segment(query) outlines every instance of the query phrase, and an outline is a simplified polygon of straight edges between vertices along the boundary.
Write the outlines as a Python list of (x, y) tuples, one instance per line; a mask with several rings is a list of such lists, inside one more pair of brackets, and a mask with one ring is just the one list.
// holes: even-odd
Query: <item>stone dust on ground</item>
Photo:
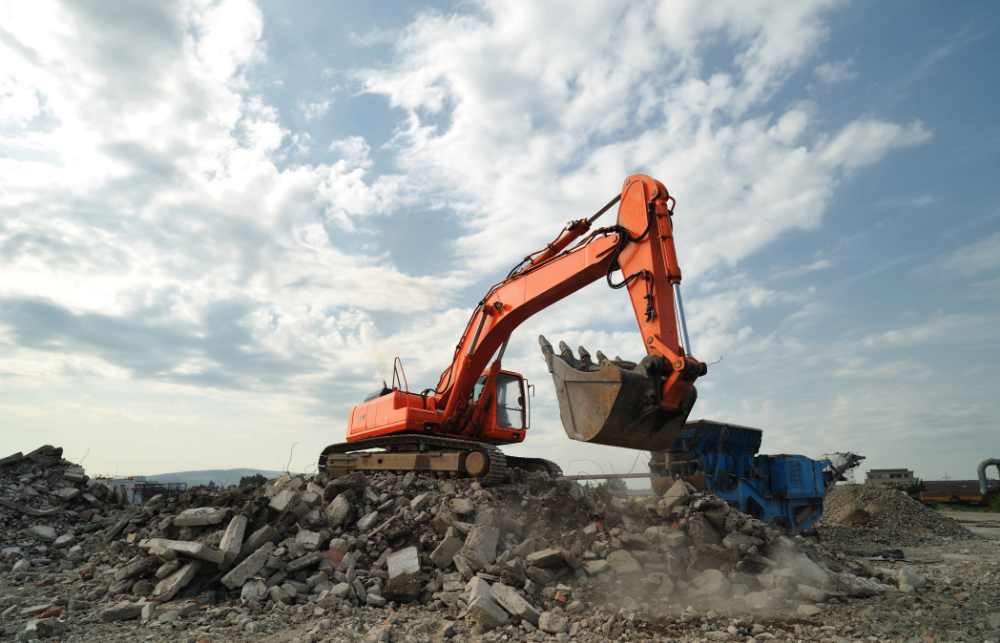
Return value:
[[(719, 500), (677, 481), (662, 497), (625, 504), (602, 490), (587, 495), (573, 481), (515, 470), (504, 483), (487, 489), (472, 481), (392, 474), (297, 478), (287, 476), (235, 492), (196, 487), (177, 498), (153, 497), (141, 507), (126, 505), (120, 491), (94, 482), (53, 447), (0, 459), (0, 637), (4, 640), (196, 642), (254, 641), (284, 643), (335, 641), (390, 643), (666, 641), (832, 641), (893, 642), (998, 641), (1000, 606), (998, 545), (901, 496), (834, 489), (821, 527), (807, 537), (781, 534)], [(904, 549), (904, 559), (871, 559), (876, 550)]]

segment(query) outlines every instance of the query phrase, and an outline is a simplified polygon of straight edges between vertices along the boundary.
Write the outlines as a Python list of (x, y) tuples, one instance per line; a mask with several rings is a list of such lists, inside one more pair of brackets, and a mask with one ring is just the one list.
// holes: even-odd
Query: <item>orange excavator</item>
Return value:
[[(691, 356), (679, 286), (681, 279), (673, 238), (672, 218), (675, 202), (662, 183), (642, 174), (627, 177), (620, 193), (592, 217), (569, 222), (554, 241), (524, 259), (477, 304), (447, 368), (442, 373), (435, 388), (411, 393), (397, 357), (391, 387), (384, 386), (350, 411), (346, 442), (327, 446), (319, 457), (319, 469), (337, 477), (355, 471), (415, 471), (446, 477), (472, 477), (487, 485), (501, 481), (510, 467), (561, 474), (557, 465), (544, 459), (507, 456), (497, 446), (524, 442), (529, 426), (526, 382), (520, 374), (502, 369), (501, 362), (512, 332), (528, 318), (603, 277), (612, 289), (627, 289), (648, 355), (637, 363), (608, 358), (598, 351), (596, 363), (582, 346), (577, 359), (563, 342), (558, 355), (544, 337), (538, 338), (555, 385), (562, 423), (569, 438), (583, 442), (650, 451), (665, 451), (684, 427), (696, 399), (695, 380), (706, 373), (707, 366)], [(617, 224), (590, 231), (595, 220), (619, 203)]]

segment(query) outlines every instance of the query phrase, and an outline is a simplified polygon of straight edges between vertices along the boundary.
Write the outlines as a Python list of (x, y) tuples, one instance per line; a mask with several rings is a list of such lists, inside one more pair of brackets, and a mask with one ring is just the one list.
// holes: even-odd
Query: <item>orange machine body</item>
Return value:
[[(444, 410), (435, 407), (433, 396), (426, 396), (392, 387), (389, 392), (352, 408), (348, 422), (347, 437), (349, 441), (405, 432), (433, 433), (442, 422)], [(530, 415), (527, 400), (525, 379), (519, 374), (501, 369), (494, 380), (494, 385), (484, 401), (484, 409), (476, 429), (463, 437), (499, 445), (522, 443), (530, 423)], [(488, 370), (479, 378), (470, 403), (474, 403), (483, 398), (483, 389), (490, 374)]]

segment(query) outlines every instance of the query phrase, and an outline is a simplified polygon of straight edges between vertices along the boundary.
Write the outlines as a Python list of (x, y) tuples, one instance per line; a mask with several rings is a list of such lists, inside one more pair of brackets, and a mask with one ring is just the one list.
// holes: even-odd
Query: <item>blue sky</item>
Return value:
[[(473, 305), (521, 257), (550, 240), (567, 220), (591, 214), (614, 195), (624, 177), (640, 171), (661, 179), (678, 201), (676, 229), (694, 355), (713, 363), (693, 415), (764, 428), (764, 451), (812, 455), (844, 449), (864, 453), (872, 467), (909, 466), (924, 478), (971, 477), (979, 460), (997, 455), (1000, 259), (998, 82), (1000, 13), (991, 2), (734, 2), (535, 3), (510, 0), (434, 4), (191, 0), (106, 11), (100, 4), (10, 3), (0, 7), (0, 435), (8, 452), (58, 443), (95, 473), (141, 473), (248, 466), (276, 469), (306, 469), (324, 445), (342, 440), (348, 410), (390, 374), (393, 357), (400, 355), (415, 389), (436, 383)], [(644, 466), (633, 452), (570, 443), (560, 428), (552, 387), (537, 350), (537, 334), (634, 359), (643, 352), (626, 297), (599, 282), (530, 320), (515, 333), (503, 364), (538, 384), (528, 442), (515, 450), (552, 458), (573, 473)]]

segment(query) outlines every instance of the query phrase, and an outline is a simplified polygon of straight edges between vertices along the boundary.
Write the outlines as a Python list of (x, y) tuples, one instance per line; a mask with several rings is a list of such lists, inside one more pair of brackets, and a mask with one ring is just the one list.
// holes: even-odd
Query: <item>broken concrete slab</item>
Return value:
[(486, 581), (478, 576), (473, 576), (468, 582), (465, 587), (465, 593), (468, 594), (468, 601), (470, 602), (476, 598), (482, 596), (489, 598), (492, 602), (492, 597), (490, 584)]
[(475, 569), (481, 569), (487, 565), (493, 564), (496, 559), (496, 549), (499, 538), (499, 534), (495, 527), (482, 525), (475, 525), (470, 530), (460, 554), (469, 565)]
[(517, 620), (526, 620), (533, 625), (537, 626), (539, 622), (540, 612), (517, 593), (513, 587), (507, 586), (500, 583), (494, 583), (490, 589), (491, 596)]
[(374, 527), (378, 519), (379, 515), (378, 511), (374, 511), (362, 517), (357, 523), (357, 527), (359, 531), (365, 532), (369, 531), (373, 527)]
[(420, 573), (420, 558), (419, 553), (416, 547), (409, 547), (390, 554), (386, 560), (388, 573), (390, 579), (404, 573)]
[(56, 490), (54, 493), (62, 502), (69, 502), (80, 496), (82, 491), (74, 487), (65, 487)]
[(139, 548), (151, 554), (173, 551), (177, 554), (218, 565), (224, 561), (224, 553), (220, 550), (200, 543), (187, 541), (177, 541), (162, 539), (149, 539), (141, 542)]
[(641, 572), (641, 566), (627, 550), (617, 550), (607, 556), (606, 561), (613, 571), (621, 575), (634, 574)]
[(221, 579), (221, 582), (231, 589), (235, 589), (241, 587), (248, 580), (262, 569), (276, 548), (273, 542), (265, 542), (263, 545), (235, 567)]
[(276, 511), (281, 512), (288, 510), (297, 504), (301, 496), (300, 492), (294, 489), (288, 488), (284, 488), (271, 498), (269, 506)]
[(223, 560), (219, 567), (220, 571), (225, 571), (233, 564), (239, 555), (248, 522), (248, 518), (241, 514), (233, 518), (223, 534), (219, 547), (223, 554)]
[(184, 510), (174, 518), (174, 525), (181, 527), (192, 527), (214, 525), (222, 522), (229, 516), (229, 510), (224, 508), (202, 507)]
[(348, 521), (353, 514), (353, 506), (349, 499), (344, 495), (339, 495), (333, 499), (326, 508), (326, 514), (328, 519), (332, 526), (338, 526)]
[(68, 481), (76, 483), (83, 483), (88, 479), (84, 469), (81, 467), (73, 467), (66, 470), (63, 475), (63, 478)]
[(845, 572), (830, 575), (829, 579), (832, 584), (849, 596), (854, 597), (866, 597), (884, 594), (886, 590), (883, 586), (870, 580), (858, 577)]
[(455, 556), (461, 549), (465, 543), (460, 539), (452, 537), (446, 537), (431, 554), (430, 558), (433, 563), (441, 569), (445, 569), (451, 565)]
[(243, 544), (236, 562), (242, 561), (268, 543), (276, 543), (280, 540), (280, 536), (276, 530), (270, 525), (265, 525), (251, 534)]
[(114, 574), (114, 581), (119, 582), (135, 576), (152, 572), (161, 566), (161, 562), (155, 558), (141, 557), (136, 557), (131, 560)]
[(26, 536), (47, 542), (53, 542), (57, 539), (58, 535), (56, 531), (53, 527), (45, 525), (35, 525), (25, 530)]
[(480, 595), (470, 602), (467, 611), (468, 616), (478, 622), (486, 629), (493, 629), (506, 624), (509, 619), (508, 613), (487, 596)]
[(696, 590), (696, 595), (706, 597), (720, 598), (728, 595), (730, 588), (730, 583), (724, 574), (720, 571), (716, 569), (710, 569), (703, 572), (690, 581)]
[[(402, 603), (412, 603), (418, 600), (422, 592), (423, 586), (422, 574), (418, 573), (403, 573), (391, 578), (386, 582), (383, 590), (383, 594), (386, 599)], [(372, 594), (368, 594), (368, 599), (372, 598)]]
[(201, 561), (196, 560), (188, 563), (169, 576), (158, 583), (152, 594), (152, 598), (160, 602), (166, 602), (170, 600), (191, 581), (200, 569), (202, 565)]
[(122, 604), (117, 604), (109, 608), (102, 611), (99, 615), (100, 620), (107, 622), (112, 622), (136, 619), (140, 617), (145, 603), (124, 603)]
[(539, 618), (538, 627), (543, 631), (552, 634), (557, 634), (567, 632), (569, 627), (569, 620), (560, 613), (548, 611), (542, 613)]
[(291, 573), (319, 563), (320, 561), (325, 559), (324, 552), (312, 552), (308, 554), (288, 563), (287, 567), (287, 571)]
[(411, 511), (416, 512), (420, 511), (428, 504), (430, 497), (430, 493), (423, 493), (416, 496), (412, 499), (410, 503), (410, 507)]
[(558, 548), (551, 548), (534, 552), (526, 556), (525, 560), (530, 565), (541, 567), (547, 567), (563, 560), (562, 551)]
[(582, 566), (585, 572), (589, 575), (596, 575), (608, 571), (609, 567), (607, 560), (597, 559), (599, 560), (591, 560), (583, 562)]

